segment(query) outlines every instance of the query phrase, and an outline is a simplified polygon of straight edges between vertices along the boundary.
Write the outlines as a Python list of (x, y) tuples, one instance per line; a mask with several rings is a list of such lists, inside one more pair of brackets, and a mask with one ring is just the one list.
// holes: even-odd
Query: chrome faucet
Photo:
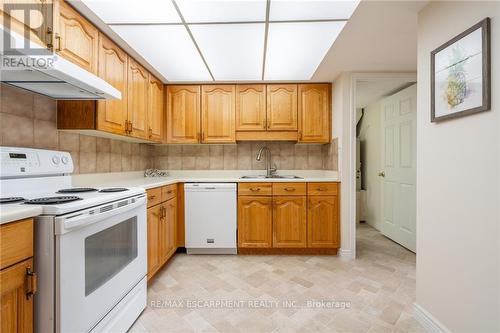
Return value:
[(255, 160), (260, 161), (264, 150), (266, 153), (266, 177), (272, 177), (275, 172), (276, 174), (277, 168), (275, 164), (272, 168), (271, 166), (271, 160), (272, 158), (270, 149), (266, 146), (264, 146), (259, 149), (259, 150)]

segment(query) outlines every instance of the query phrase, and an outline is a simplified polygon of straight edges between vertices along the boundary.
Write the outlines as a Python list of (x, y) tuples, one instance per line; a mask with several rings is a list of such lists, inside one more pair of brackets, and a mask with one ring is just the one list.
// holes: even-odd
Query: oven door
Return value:
[(56, 332), (88, 332), (147, 274), (147, 266), (146, 197), (142, 196), (130, 198), (56, 218)]

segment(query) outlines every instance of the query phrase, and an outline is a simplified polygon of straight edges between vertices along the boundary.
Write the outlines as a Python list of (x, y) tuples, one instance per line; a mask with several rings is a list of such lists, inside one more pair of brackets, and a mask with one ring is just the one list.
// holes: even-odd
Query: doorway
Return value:
[(377, 79), (373, 78), (368, 80), (357, 79), (355, 84), (356, 130), (356, 162), (355, 166), (356, 184), (356, 227), (372, 228), (381, 233), (386, 237), (414, 252), (416, 251), (416, 110), (416, 85), (414, 81), (406, 78), (389, 78)]

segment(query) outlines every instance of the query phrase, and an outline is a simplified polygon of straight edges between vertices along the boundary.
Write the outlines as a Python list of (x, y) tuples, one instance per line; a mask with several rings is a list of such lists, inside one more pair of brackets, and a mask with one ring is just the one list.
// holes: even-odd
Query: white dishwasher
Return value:
[(236, 238), (237, 230), (237, 183), (184, 183), (185, 199), (185, 246), (188, 254), (237, 254)]

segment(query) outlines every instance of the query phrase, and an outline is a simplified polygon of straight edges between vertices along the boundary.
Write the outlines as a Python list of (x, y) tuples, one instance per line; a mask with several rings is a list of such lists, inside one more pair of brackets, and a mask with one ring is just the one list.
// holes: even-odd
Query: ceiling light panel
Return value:
[(189, 35), (185, 27), (176, 25), (164, 26), (129, 26), (121, 25), (119, 26), (111, 26), (113, 30), (151, 65), (170, 81), (213, 81), (203, 61)]
[(264, 80), (309, 80), (324, 57), (344, 27), (345, 22), (316, 22), (314, 23), (271, 23), (269, 27)]
[(266, 0), (176, 0), (176, 2), (182, 15), (187, 23), (191, 23), (224, 22), (239, 22), (260, 21), (264, 21), (266, 17)]
[(138, 24), (181, 23), (181, 20), (174, 6), (170, 0), (86, 0), (82, 0), (85, 5), (107, 24)]
[(260, 23), (258, 24), (230, 24), (208, 25), (193, 25), (189, 26), (192, 33), (213, 75), (215, 80), (221, 81), (236, 80), (260, 80), (262, 73), (263, 52), (265, 32), (265, 24)]
[(301, 20), (316, 20), (339, 19), (349, 19), (359, 4), (359, 1), (355, 1), (311, 0), (271, 0), (270, 5), (270, 15), (269, 20), (274, 21)]

